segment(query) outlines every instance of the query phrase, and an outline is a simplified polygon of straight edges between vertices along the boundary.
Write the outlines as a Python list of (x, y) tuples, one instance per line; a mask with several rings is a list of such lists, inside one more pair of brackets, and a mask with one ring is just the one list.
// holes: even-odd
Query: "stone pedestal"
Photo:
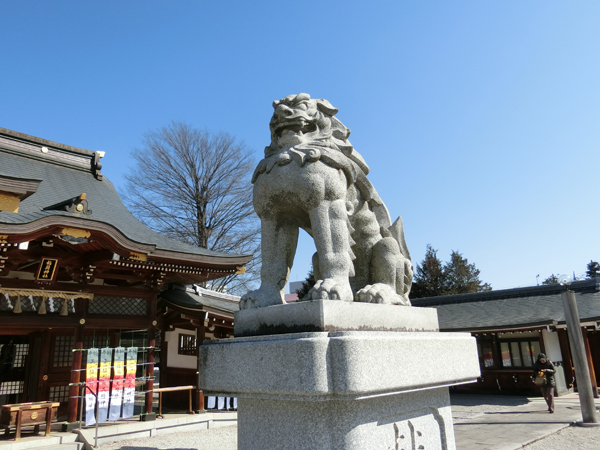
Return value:
[[(238, 448), (243, 450), (258, 449), (338, 450), (401, 449), (455, 449), (454, 437), (448, 391), (448, 385), (472, 382), (480, 375), (475, 339), (467, 333), (441, 333), (437, 331), (358, 331), (388, 329), (437, 330), (437, 318), (433, 309), (327, 301), (314, 301), (242, 311), (236, 315), (236, 334), (254, 334), (258, 329), (285, 332), (288, 328), (299, 329), (309, 327), (314, 331), (207, 341), (200, 348), (200, 370), (199, 385), (205, 392), (238, 397)], [(373, 322), (372, 318), (384, 312), (386, 308), (385, 320)], [(282, 315), (274, 314), (272, 308), (286, 309)]]

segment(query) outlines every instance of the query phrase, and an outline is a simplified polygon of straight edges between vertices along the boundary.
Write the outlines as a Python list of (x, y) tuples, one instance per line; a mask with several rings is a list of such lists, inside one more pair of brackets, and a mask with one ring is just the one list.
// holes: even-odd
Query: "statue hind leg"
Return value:
[(392, 237), (385, 237), (376, 243), (373, 248), (370, 267), (370, 279), (371, 283), (358, 291), (357, 296), (357, 300), (362, 302), (410, 305), (408, 294), (412, 277), (412, 265), (410, 261), (402, 255), (397, 241)]

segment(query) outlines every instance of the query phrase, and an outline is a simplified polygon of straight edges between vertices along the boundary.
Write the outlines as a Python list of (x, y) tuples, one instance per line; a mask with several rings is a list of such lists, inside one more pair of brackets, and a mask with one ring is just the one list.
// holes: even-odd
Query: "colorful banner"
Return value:
[(133, 417), (135, 394), (135, 383), (137, 359), (137, 347), (129, 347), (127, 350), (127, 362), (125, 379), (124, 383), (123, 404), (123, 412), (122, 417), (125, 418)]
[(85, 424), (87, 427), (96, 423), (95, 412), (97, 386), (98, 366), (98, 356), (99, 350), (96, 348), (90, 348), (87, 352), (86, 379), (85, 392), (85, 407), (86, 411)]
[(113, 348), (102, 348), (100, 352), (99, 380), (98, 387), (98, 423), (102, 423), (106, 421), (108, 417), (108, 410), (110, 394), (110, 382), (111, 370), (112, 354)]
[(125, 348), (121, 347), (116, 347), (114, 355), (114, 375), (112, 383), (109, 413), (109, 421), (115, 421), (119, 419), (121, 414), (121, 409), (123, 401), (124, 370), (125, 352)]

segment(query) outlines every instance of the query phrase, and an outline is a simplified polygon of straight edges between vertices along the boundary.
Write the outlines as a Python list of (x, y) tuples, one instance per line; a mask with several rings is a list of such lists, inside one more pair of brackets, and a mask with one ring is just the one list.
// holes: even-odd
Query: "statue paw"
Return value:
[(254, 308), (259, 306), (255, 303), (257, 303), (257, 299), (252, 297), (252, 294), (257, 291), (252, 291), (245, 294), (241, 297), (239, 305), (240, 309), (240, 310)]
[(312, 300), (325, 300), (327, 299), (334, 300), (353, 301), (353, 296), (352, 291), (348, 282), (343, 280), (338, 280), (331, 278), (317, 281), (307, 295), (308, 298)]
[(410, 305), (410, 302), (402, 296), (398, 295), (393, 288), (386, 284), (382, 283), (374, 283), (376, 284), (366, 286), (357, 292), (357, 301), (371, 303), (391, 304), (406, 305)]
[(277, 291), (272, 291), (262, 288), (246, 293), (241, 297), (239, 305), (240, 310), (253, 308), (257, 308), (281, 304), (284, 303), (281, 293)]

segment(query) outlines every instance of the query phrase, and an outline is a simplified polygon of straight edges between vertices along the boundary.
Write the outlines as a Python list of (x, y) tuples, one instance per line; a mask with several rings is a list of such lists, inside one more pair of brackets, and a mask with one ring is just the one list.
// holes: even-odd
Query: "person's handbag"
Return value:
[(538, 372), (538, 373), (534, 381), (534, 384), (537, 386), (544, 386), (548, 383), (547, 382), (544, 372)]

